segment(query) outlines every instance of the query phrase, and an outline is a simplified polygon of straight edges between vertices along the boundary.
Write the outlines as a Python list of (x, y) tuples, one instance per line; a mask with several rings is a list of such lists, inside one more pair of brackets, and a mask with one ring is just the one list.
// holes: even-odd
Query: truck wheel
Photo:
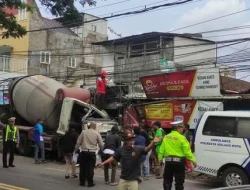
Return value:
[(223, 185), (227, 187), (234, 186), (238, 186), (242, 185), (249, 184), (249, 180), (248, 176), (243, 169), (242, 169), (235, 167), (231, 167), (226, 169), (225, 169), (222, 174), (222, 179)]
[(24, 156), (30, 156), (31, 152), (31, 146), (30, 142), (28, 138), (28, 135), (24, 133), (21, 133), (20, 135), (20, 139), (18, 151), (19, 155)]

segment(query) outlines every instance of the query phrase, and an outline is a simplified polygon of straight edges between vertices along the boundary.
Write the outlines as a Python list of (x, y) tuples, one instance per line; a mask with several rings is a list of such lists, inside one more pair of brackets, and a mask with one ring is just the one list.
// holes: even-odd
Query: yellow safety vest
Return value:
[(164, 157), (172, 156), (183, 157), (191, 161), (191, 162), (195, 162), (196, 161), (194, 156), (191, 150), (190, 145), (185, 136), (176, 131), (172, 131), (171, 133), (165, 136), (161, 145), (158, 156), (159, 161), (162, 161)]
[(15, 143), (16, 140), (17, 128), (18, 127), (14, 126), (14, 130), (11, 130), (9, 125), (7, 125), (6, 128), (5, 137), (5, 141), (8, 141), (9, 133), (13, 133), (11, 141), (14, 141)]

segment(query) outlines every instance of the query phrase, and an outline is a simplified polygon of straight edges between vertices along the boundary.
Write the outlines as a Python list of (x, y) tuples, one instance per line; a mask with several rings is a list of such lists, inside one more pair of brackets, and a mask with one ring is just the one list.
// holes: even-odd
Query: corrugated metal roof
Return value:
[(209, 42), (214, 43), (216, 42), (209, 40), (196, 37), (199, 35), (197, 34), (180, 34), (174, 33), (156, 32), (150, 32), (148, 33), (144, 33), (142, 34), (129, 36), (113, 40), (104, 41), (93, 43), (91, 44), (98, 45), (115, 45), (127, 43), (131, 43), (132, 42), (144, 40), (149, 38), (153, 38), (160, 37), (160, 36), (172, 38), (175, 37), (182, 37), (199, 40)]
[(221, 76), (221, 89), (224, 93), (229, 94), (238, 94), (249, 93), (250, 91), (250, 83), (246, 81), (229, 77)]
[(63, 28), (50, 29), (53, 31), (63, 33), (68, 35), (72, 35), (77, 37), (79, 36), (72, 31), (71, 30), (70, 28), (64, 27), (63, 26), (61, 23), (55, 20), (53, 20), (46, 18), (42, 17), (44, 18), (42, 18), (44, 23), (44, 28), (47, 28), (45, 29), (50, 28), (61, 27)]

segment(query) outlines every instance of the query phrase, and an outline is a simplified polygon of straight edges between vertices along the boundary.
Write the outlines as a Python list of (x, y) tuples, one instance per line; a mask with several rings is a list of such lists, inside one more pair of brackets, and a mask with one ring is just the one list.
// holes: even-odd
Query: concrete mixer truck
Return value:
[(58, 151), (58, 146), (60, 138), (68, 129), (69, 124), (75, 125), (76, 130), (79, 134), (84, 129), (86, 129), (88, 124), (93, 121), (97, 123), (97, 129), (105, 139), (106, 133), (115, 125), (119, 124), (115, 121), (110, 119), (107, 113), (98, 110), (95, 106), (90, 104), (91, 98), (90, 92), (86, 89), (76, 88), (67, 88), (66, 86), (55, 80), (41, 75), (37, 75), (33, 76), (29, 76), (17, 78), (10, 82), (9, 87), (9, 99), (10, 103), (1, 114), (0, 118), (2, 122), (7, 122), (8, 117), (16, 117), (16, 125), (18, 126), (20, 133), (20, 146), (18, 150), (20, 155), (28, 156), (31, 152), (34, 145), (33, 140), (33, 127), (39, 117), (44, 120), (45, 138), (44, 136), (45, 149), (49, 151)]

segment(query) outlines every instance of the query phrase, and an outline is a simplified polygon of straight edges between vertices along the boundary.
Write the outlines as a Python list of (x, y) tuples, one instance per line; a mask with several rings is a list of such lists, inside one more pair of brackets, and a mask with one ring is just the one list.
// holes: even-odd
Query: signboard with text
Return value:
[(147, 98), (157, 98), (180, 97), (193, 97), (216, 96), (221, 96), (220, 89), (220, 85), (219, 68), (211, 68), (207, 69), (203, 69), (191, 70), (169, 73), (140, 77), (140, 80)]
[(191, 100), (193, 101), (171, 101), (163, 103), (157, 104), (152, 104), (146, 105), (145, 104), (144, 109), (146, 124), (147, 126), (151, 126), (155, 121), (160, 121), (162, 125), (163, 128), (169, 128), (171, 127), (170, 122), (175, 121), (181, 120), (190, 125), (190, 129), (194, 129), (200, 118), (202, 114), (206, 111), (223, 111), (223, 103), (221, 102), (207, 101), (195, 101)]

